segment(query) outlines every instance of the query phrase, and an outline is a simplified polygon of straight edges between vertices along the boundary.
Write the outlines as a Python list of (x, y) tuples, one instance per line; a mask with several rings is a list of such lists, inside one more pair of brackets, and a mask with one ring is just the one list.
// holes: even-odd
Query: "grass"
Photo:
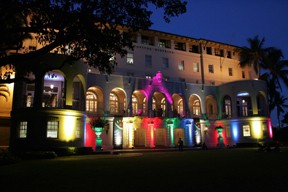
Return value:
[(274, 192), (287, 191), (286, 183), (288, 180), (288, 150), (283, 148), (281, 153), (271, 152), (257, 152), (257, 149), (234, 149), (212, 150), (203, 151), (201, 150), (178, 152), (179, 151), (167, 152), (145, 152), (141, 154), (126, 154), (112, 155), (108, 154), (80, 156), (58, 157), (54, 159), (36, 160), (31, 160), (21, 161), (17, 163), (0, 166), (0, 184), (1, 188), (13, 191), (54, 191), (68, 192), (77, 191), (95, 191), (99, 192), (104, 191), (121, 191), (130, 192), (139, 191), (143, 192), (158, 191), (221, 191), (272, 191)]

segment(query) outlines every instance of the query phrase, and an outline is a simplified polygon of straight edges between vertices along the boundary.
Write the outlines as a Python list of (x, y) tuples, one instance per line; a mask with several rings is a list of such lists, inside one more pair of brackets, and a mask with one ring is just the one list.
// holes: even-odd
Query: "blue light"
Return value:
[(237, 122), (234, 122), (231, 124), (232, 128), (232, 135), (234, 142), (238, 141), (239, 137), (238, 125)]

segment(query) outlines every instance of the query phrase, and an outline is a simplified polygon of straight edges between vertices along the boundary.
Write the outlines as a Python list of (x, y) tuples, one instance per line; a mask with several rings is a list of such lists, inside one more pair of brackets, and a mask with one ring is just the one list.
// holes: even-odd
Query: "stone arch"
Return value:
[(118, 115), (123, 116), (126, 114), (127, 110), (127, 105), (126, 101), (127, 99), (126, 92), (121, 88), (115, 88), (111, 90), (109, 98), (109, 102), (110, 114), (114, 115)]
[(189, 99), (189, 106), (190, 114), (192, 114), (192, 117), (195, 118), (201, 118), (202, 113), (201, 100), (199, 96), (194, 94), (190, 96)]
[(134, 96), (136, 99), (137, 103), (133, 103), (133, 98), (132, 99), (132, 114), (133, 116), (138, 115), (145, 115), (148, 113), (146, 112), (147, 106), (147, 101), (145, 93), (143, 90), (135, 90), (132, 95), (132, 97)]
[[(104, 94), (102, 88), (101, 88), (97, 86), (92, 86), (94, 87), (89, 87), (87, 91), (86, 92), (86, 108), (86, 112), (91, 113), (93, 113), (97, 115), (98, 116), (100, 116), (104, 114)], [(94, 102), (92, 98), (92, 100), (88, 97), (87, 96), (89, 96), (89, 94), (90, 94), (94, 95), (96, 100)]]
[(184, 99), (182, 95), (174, 93), (172, 96), (172, 110), (174, 111), (176, 110), (178, 114), (182, 117), (185, 116), (185, 110), (184, 105), (185, 107), (184, 100)]

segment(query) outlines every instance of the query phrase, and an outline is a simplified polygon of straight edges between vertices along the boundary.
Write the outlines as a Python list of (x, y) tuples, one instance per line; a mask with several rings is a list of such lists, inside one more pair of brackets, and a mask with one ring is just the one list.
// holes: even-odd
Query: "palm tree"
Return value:
[(239, 52), (240, 60), (240, 65), (241, 67), (250, 66), (252, 65), (256, 74), (257, 74), (259, 78), (261, 73), (260, 74), (261, 65), (263, 58), (265, 54), (265, 50), (263, 46), (265, 41), (265, 38), (259, 39), (258, 36), (253, 37), (255, 38), (248, 38), (247, 40), (249, 44), (249, 48), (245, 46), (241, 48)]
[(286, 102), (288, 98), (281, 95), (279, 94), (281, 93), (277, 92), (275, 94), (275, 101), (273, 102), (274, 106), (272, 106), (273, 108), (276, 107), (277, 117), (279, 129), (281, 127), (280, 114), (285, 112), (284, 108), (287, 108), (288, 107), (288, 103), (287, 105)]
[(265, 72), (260, 76), (260, 79), (265, 80), (267, 84), (268, 93), (268, 97), (269, 107), (270, 111), (274, 109), (275, 105), (275, 101), (277, 104), (279, 97), (280, 93), (278, 93), (283, 91), (283, 87), (282, 89), (283, 84), (283, 82), (286, 87), (288, 87), (288, 76), (287, 78), (288, 70), (288, 60), (281, 60), (283, 57), (282, 51), (279, 49), (271, 47), (271, 48), (266, 49), (266, 54), (263, 58), (261, 67), (263, 68)]

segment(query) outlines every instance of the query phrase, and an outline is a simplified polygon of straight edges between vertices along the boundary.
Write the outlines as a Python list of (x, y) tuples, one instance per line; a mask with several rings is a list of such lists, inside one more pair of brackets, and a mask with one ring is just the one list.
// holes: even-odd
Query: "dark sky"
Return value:
[[(247, 39), (255, 37), (257, 35), (261, 38), (265, 38), (264, 48), (272, 46), (282, 50), (284, 57), (283, 59), (288, 59), (288, 0), (188, 0), (187, 12), (184, 14), (176, 18), (172, 18), (170, 23), (165, 23), (162, 17), (163, 11), (155, 10), (151, 20), (155, 23), (151, 28), (155, 30), (196, 38), (201, 38), (238, 46), (248, 46)], [(271, 116), (273, 126), (278, 124), (276, 116), (274, 111)], [(288, 95), (288, 90), (286, 90), (287, 95)]]
[(172, 19), (170, 23), (165, 23), (163, 19), (160, 11), (155, 11), (152, 17), (152, 21), (154, 22), (152, 29), (195, 38), (201, 38), (238, 46), (248, 46), (247, 39), (255, 37), (257, 35), (261, 38), (265, 37), (265, 47), (273, 46), (282, 49), (285, 59), (288, 59), (288, 0), (188, 0), (187, 12), (184, 14)]

